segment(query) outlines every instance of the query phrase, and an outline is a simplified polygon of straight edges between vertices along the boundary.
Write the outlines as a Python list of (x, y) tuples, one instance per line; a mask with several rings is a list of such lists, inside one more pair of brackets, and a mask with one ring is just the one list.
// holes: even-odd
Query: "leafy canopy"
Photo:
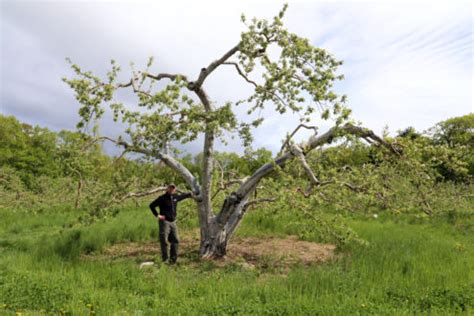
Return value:
[[(252, 143), (252, 129), (263, 123), (264, 117), (259, 116), (248, 121), (238, 118), (233, 111), (235, 106), (246, 106), (250, 114), (271, 104), (281, 114), (290, 111), (299, 115), (302, 122), (309, 122), (316, 110), (320, 110), (322, 119), (327, 119), (333, 116), (338, 125), (349, 118), (350, 110), (344, 106), (346, 97), (337, 95), (332, 89), (334, 82), (344, 77), (335, 73), (341, 63), (323, 49), (312, 46), (308, 40), (288, 31), (284, 26), (282, 20), (287, 9), (286, 5), (272, 21), (254, 18), (249, 21), (242, 14), (242, 21), (247, 27), (235, 49), (231, 49), (229, 55), (214, 62), (217, 67), (234, 67), (237, 75), (244, 79), (243, 83), (253, 85), (253, 93), (237, 101), (216, 105), (211, 101), (211, 106), (202, 101), (208, 98), (202, 87), (206, 76), (199, 82), (203, 71), (213, 71), (212, 67), (203, 68), (197, 81), (191, 81), (185, 75), (164, 73), (150, 74), (154, 59), (150, 58), (145, 70), (135, 70), (132, 64), (131, 78), (128, 82), (120, 83), (118, 79), (121, 68), (113, 59), (106, 78), (101, 78), (69, 61), (76, 77), (62, 79), (75, 91), (75, 97), (81, 105), (79, 112), (81, 120), (76, 127), (82, 128), (102, 117), (107, 106), (113, 113), (115, 119), (127, 124), (126, 134), (136, 146), (141, 146), (154, 150), (160, 150), (174, 142), (185, 143), (195, 140), (200, 133), (211, 130), (225, 143), (224, 132), (239, 136), (246, 147)], [(126, 88), (131, 90), (136, 97), (136, 106), (131, 107), (119, 100), (117, 90)], [(167, 81), (164, 85), (157, 81)]]

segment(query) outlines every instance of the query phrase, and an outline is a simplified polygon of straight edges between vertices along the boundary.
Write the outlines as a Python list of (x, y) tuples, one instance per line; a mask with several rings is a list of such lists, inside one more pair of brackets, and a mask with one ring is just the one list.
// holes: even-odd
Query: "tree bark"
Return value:
[(225, 200), (218, 215), (214, 216), (208, 223), (207, 228), (201, 227), (201, 235), (200, 254), (202, 258), (220, 258), (226, 255), (227, 251), (227, 246), (236, 229), (240, 223), (245, 212), (248, 199), (252, 191), (242, 198), (237, 197), (235, 193), (231, 193)]
[(229, 241), (242, 219), (245, 211), (245, 201), (240, 201), (233, 204), (230, 202), (224, 202), (224, 204), (220, 214), (230, 214), (225, 220), (221, 217), (215, 215), (208, 224), (207, 229), (201, 228), (201, 237), (200, 252), (201, 258), (209, 259), (212, 258), (220, 258), (226, 255)]
[(227, 232), (224, 228), (219, 226), (215, 221), (212, 221), (204, 233), (201, 227), (201, 231), (200, 256), (205, 259), (218, 258), (225, 256), (227, 251), (228, 237)]

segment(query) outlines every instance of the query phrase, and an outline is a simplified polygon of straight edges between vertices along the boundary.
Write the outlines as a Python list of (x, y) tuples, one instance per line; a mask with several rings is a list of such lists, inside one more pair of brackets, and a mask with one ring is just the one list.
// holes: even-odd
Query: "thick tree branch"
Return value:
[(191, 172), (181, 163), (177, 160), (170, 156), (164, 153), (155, 151), (145, 148), (133, 145), (126, 142), (122, 140), (116, 140), (105, 136), (100, 137), (96, 137), (93, 141), (97, 142), (103, 140), (107, 140), (116, 144), (116, 145), (124, 147), (125, 151), (139, 153), (157, 158), (164, 162), (167, 166), (176, 171), (185, 180), (188, 185), (193, 191), (195, 195), (199, 197), (201, 194), (201, 189), (199, 184), (197, 180)]
[[(204, 138), (203, 150), (202, 173), (201, 177), (202, 179), (202, 191), (201, 195), (202, 199), (202, 212), (200, 212), (200, 221), (203, 222), (209, 223), (213, 215), (212, 213), (211, 194), (212, 175), (213, 165), (213, 155), (215, 135), (215, 130), (208, 125), (210, 124), (206, 122), (206, 126)], [(207, 113), (213, 111), (213, 107), (206, 93), (202, 87), (189, 83), (187, 88), (195, 92), (203, 105)]]
[[(303, 155), (318, 147), (332, 142), (337, 137), (349, 134), (373, 140), (387, 148), (395, 154), (400, 155), (401, 151), (389, 143), (385, 141), (376, 135), (370, 130), (353, 125), (349, 123), (341, 127), (333, 127), (325, 133), (317, 137), (314, 136), (310, 138), (308, 142), (301, 146)], [(289, 160), (296, 156), (290, 151), (286, 151), (273, 161), (265, 164), (261, 167), (251, 176), (244, 182), (236, 192), (237, 197), (241, 197), (246, 196), (256, 185), (260, 180), (274, 170), (276, 166), (282, 166)]]
[(290, 152), (299, 159), (302, 166), (309, 178), (312, 185), (318, 185), (321, 183), (320, 182), (316, 177), (310, 167), (306, 160), (302, 150), (299, 146), (295, 145), (291, 145)]
[(190, 82), (188, 85), (189, 89), (195, 91), (201, 88), (205, 80), (216, 68), (222, 64), (239, 50), (239, 47), (240, 43), (233, 47), (220, 58), (216, 60), (209, 64), (206, 68), (202, 68), (199, 75), (198, 79), (194, 82)]
[(207, 95), (203, 89), (201, 88), (200, 88), (196, 90), (191, 90), (194, 91), (200, 100), (204, 107), (207, 113), (213, 110), (212, 104), (211, 103)]
[[(204, 137), (203, 153), (202, 170), (202, 195), (205, 213), (206, 220), (209, 221), (212, 216), (211, 191), (213, 164), (214, 145), (215, 135), (215, 130), (206, 123), (206, 129)], [(198, 96), (203, 104), (207, 113), (213, 110), (211, 103), (210, 103), (206, 94), (202, 88), (199, 88), (196, 92)]]

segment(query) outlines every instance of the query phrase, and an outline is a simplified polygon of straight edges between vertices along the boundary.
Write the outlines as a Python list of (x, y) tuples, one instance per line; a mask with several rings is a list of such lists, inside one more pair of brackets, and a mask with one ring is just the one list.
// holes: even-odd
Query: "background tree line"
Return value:
[[(346, 230), (341, 234), (335, 234), (344, 222), (333, 213), (362, 212), (375, 213), (385, 210), (396, 214), (410, 212), (454, 216), (463, 210), (462, 205), (467, 209), (473, 197), (472, 183), (474, 172), (474, 113), (442, 121), (423, 133), (411, 127), (401, 130), (395, 137), (383, 136), (402, 148), (407, 158), (403, 159), (389, 155), (371, 145), (349, 137), (343, 141), (310, 153), (306, 158), (315, 174), (324, 185), (312, 192), (310, 181), (305, 181), (304, 170), (299, 164), (285, 166), (285, 172), (276, 172), (255, 191), (256, 198), (268, 199), (275, 203), (249, 207), (277, 216), (283, 213), (294, 212), (295, 224), (305, 223), (301, 234), (324, 233), (342, 238), (349, 238)], [(40, 212), (53, 205), (68, 209), (79, 209), (80, 218), (90, 221), (113, 214), (118, 211), (117, 206), (130, 200), (140, 203), (140, 198), (157, 193), (156, 189), (168, 182), (177, 183), (181, 190), (186, 190), (182, 179), (175, 172), (156, 161), (106, 155), (100, 145), (92, 142), (90, 137), (78, 132), (66, 131), (54, 132), (49, 129), (22, 123), (14, 117), (0, 115), (0, 207), (29, 212)], [(230, 152), (217, 152), (212, 202), (218, 205), (222, 202), (224, 194), (231, 192), (235, 188), (233, 180), (252, 173), (265, 162), (271, 161), (272, 153), (265, 148), (247, 149), (243, 155)], [(178, 159), (190, 170), (197, 173), (203, 154), (187, 154)]]

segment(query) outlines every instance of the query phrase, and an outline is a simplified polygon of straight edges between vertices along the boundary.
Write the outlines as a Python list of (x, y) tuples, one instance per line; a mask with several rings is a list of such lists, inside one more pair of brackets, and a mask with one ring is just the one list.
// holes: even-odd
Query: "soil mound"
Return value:
[[(228, 253), (226, 257), (212, 261), (218, 266), (226, 266), (230, 264), (236, 264), (247, 269), (256, 269), (278, 270), (282, 272), (291, 266), (297, 264), (307, 265), (320, 264), (326, 262), (335, 258), (335, 246), (330, 244), (323, 244), (300, 240), (295, 236), (288, 236), (284, 238), (272, 237), (234, 237), (231, 241), (228, 248)], [(160, 252), (159, 242), (149, 242), (147, 243), (126, 243), (116, 244), (105, 249), (101, 254), (91, 255), (86, 256), (90, 259), (118, 260), (123, 259), (134, 259), (139, 263), (154, 261), (159, 264)], [(199, 257), (199, 239), (194, 233), (194, 236), (189, 235), (181, 236), (179, 264), (198, 265), (202, 261)]]
[(242, 257), (249, 263), (254, 264), (258, 264), (262, 258), (271, 258), (280, 260), (287, 264), (291, 264), (300, 263), (306, 265), (317, 263), (322, 263), (334, 258), (335, 246), (330, 244), (322, 244), (306, 241), (298, 240), (296, 236), (289, 236), (285, 238), (258, 238), (254, 237), (240, 238), (233, 239), (229, 245), (227, 257), (231, 259)]

